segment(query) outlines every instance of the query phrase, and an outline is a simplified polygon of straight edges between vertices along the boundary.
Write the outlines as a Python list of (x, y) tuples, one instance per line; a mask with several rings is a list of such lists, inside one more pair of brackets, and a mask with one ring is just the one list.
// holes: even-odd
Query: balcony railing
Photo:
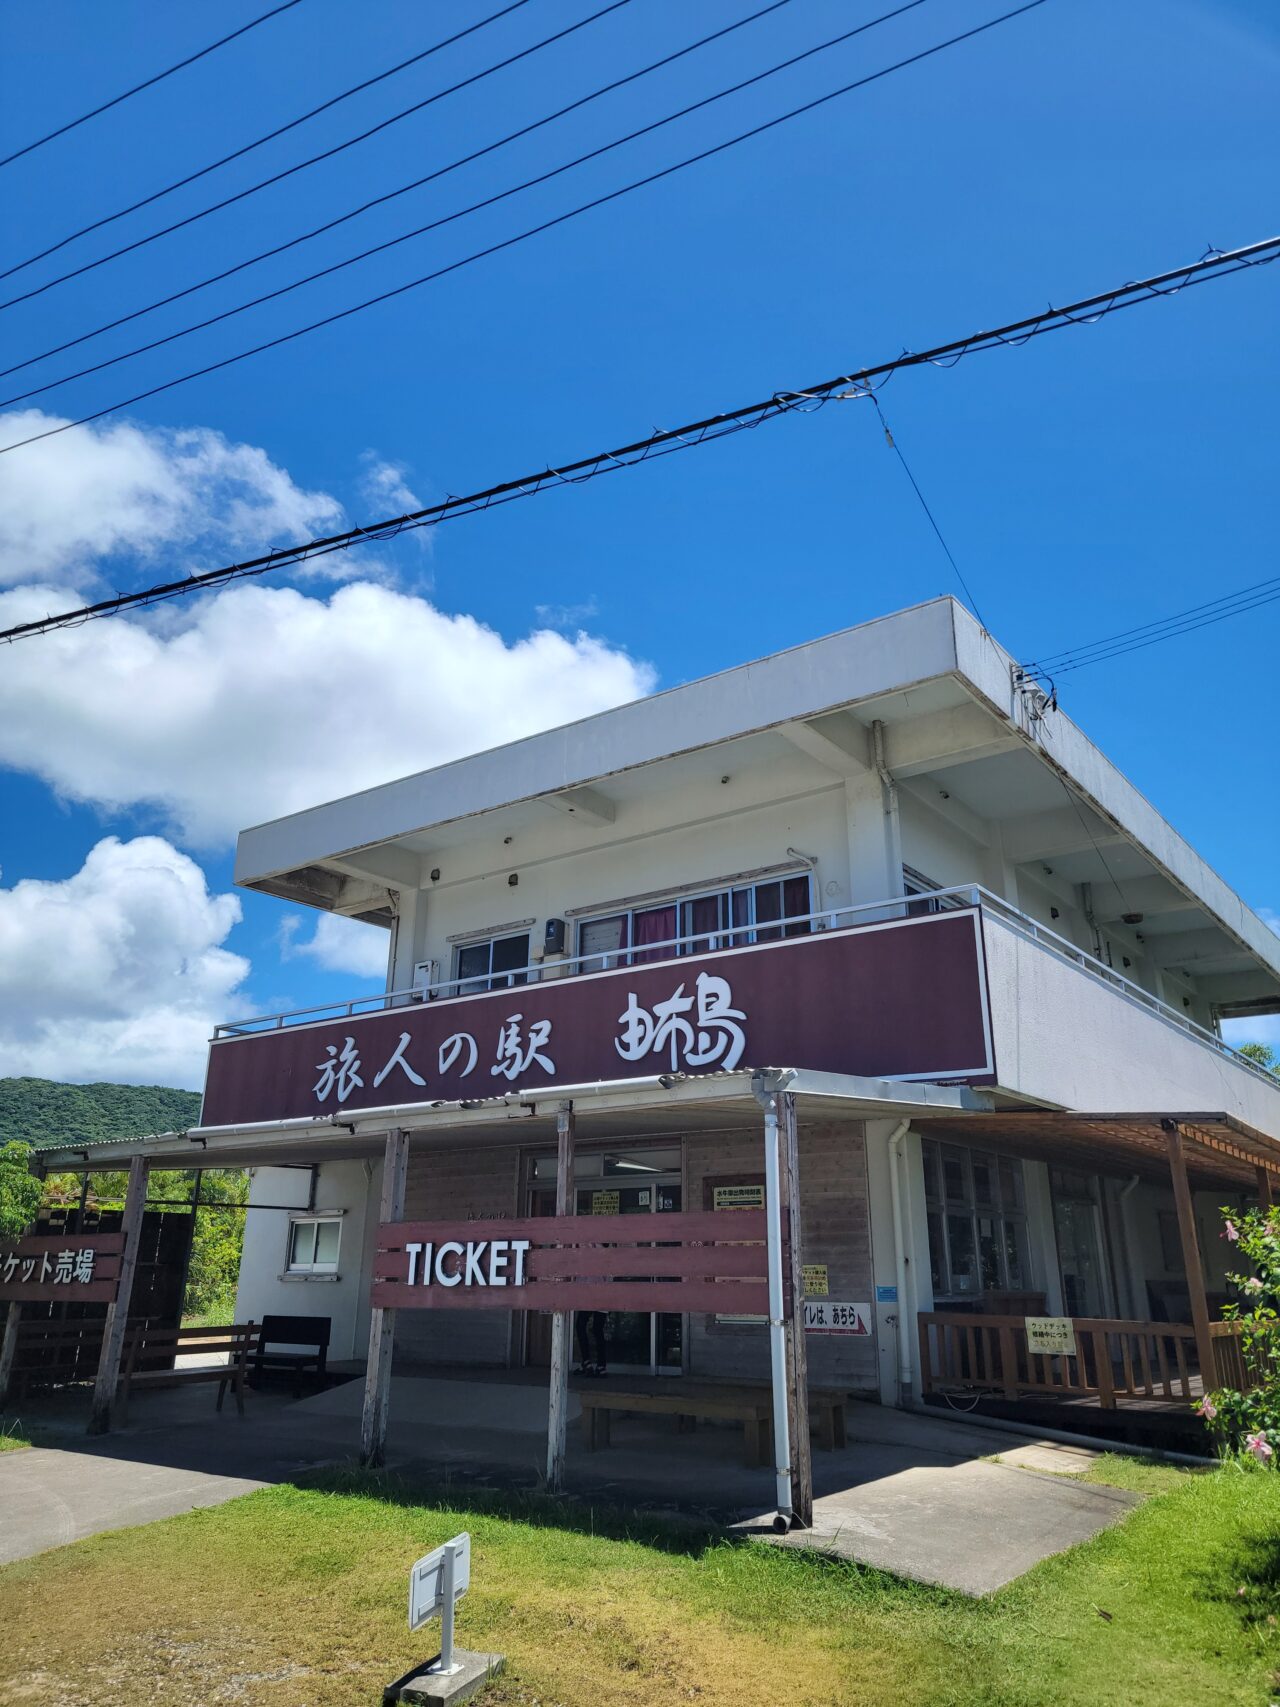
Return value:
[(350, 1018), (407, 1005), (454, 1000), (485, 992), (675, 958), (723, 952), (734, 947), (853, 928), (882, 920), (971, 907), (997, 918), (1047, 951), (1072, 964), (1242, 1068), (1274, 1085), (1274, 1075), (1227, 1044), (1218, 1034), (1168, 1004), (981, 885), (964, 885), (792, 916), (780, 920), (692, 933), (645, 945), (537, 961), (509, 971), (389, 990), (324, 1004), (223, 1022), (214, 1027), (214, 1040), (332, 1019)]

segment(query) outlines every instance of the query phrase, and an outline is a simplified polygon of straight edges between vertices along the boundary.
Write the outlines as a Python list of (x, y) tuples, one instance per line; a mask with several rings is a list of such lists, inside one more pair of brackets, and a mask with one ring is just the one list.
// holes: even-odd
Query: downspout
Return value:
[(873, 766), (880, 780), (885, 820), (886, 858), (890, 880), (895, 886), (894, 892), (902, 893), (901, 840), (898, 792), (896, 782), (887, 764), (885, 753), (884, 723), (874, 719), (871, 725)]
[(897, 1302), (896, 1328), (899, 1402), (906, 1403), (912, 1398), (914, 1376), (911, 1341), (905, 1318), (907, 1299), (907, 1265), (900, 1171), (903, 1141), (910, 1125), (910, 1119), (902, 1119), (889, 1137), (888, 1148)]
[(777, 1519), (774, 1526), (783, 1533), (790, 1529), (794, 1520), (791, 1479), (791, 1444), (786, 1392), (787, 1377), (785, 1343), (779, 1153), (780, 1137), (776, 1099), (797, 1076), (792, 1068), (775, 1073), (753, 1076), (752, 1091), (762, 1110), (765, 1129), (765, 1169), (769, 1326)]

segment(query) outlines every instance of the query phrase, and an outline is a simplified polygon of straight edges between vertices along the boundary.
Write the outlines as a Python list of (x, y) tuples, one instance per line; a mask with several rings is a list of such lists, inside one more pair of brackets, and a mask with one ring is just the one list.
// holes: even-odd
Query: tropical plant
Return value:
[(11, 1239), (19, 1237), (34, 1219), (41, 1200), (42, 1188), (41, 1181), (30, 1172), (31, 1146), (19, 1141), (8, 1141), (0, 1145), (0, 1237)]
[(1239, 1301), (1225, 1306), (1223, 1317), (1239, 1323), (1242, 1359), (1255, 1384), (1245, 1391), (1223, 1388), (1207, 1393), (1196, 1408), (1225, 1453), (1246, 1454), (1260, 1465), (1274, 1467), (1280, 1444), (1280, 1210), (1260, 1210), (1243, 1213), (1224, 1208), (1224, 1237), (1249, 1264), (1249, 1273), (1229, 1273), (1228, 1279), (1239, 1294)]

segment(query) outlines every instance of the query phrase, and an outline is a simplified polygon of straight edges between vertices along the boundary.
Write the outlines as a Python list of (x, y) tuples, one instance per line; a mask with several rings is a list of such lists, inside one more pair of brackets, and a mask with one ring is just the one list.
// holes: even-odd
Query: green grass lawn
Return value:
[(12, 1425), (0, 1423), (0, 1452), (18, 1450), (26, 1447), (30, 1444), (28, 1440), (17, 1433)]
[(992, 1598), (978, 1602), (806, 1554), (680, 1532), (578, 1506), (482, 1491), (429, 1492), (373, 1477), (333, 1476), (306, 1487), (282, 1486), (153, 1526), (97, 1537), (0, 1570), (0, 1702), (63, 1701), (82, 1707), (186, 1707), (193, 1701), (233, 1701), (275, 1707), (373, 1707), (384, 1684), (430, 1655), (433, 1629), (410, 1635), (405, 1618), (407, 1568), (414, 1558), (465, 1527), (473, 1536), (473, 1588), (460, 1607), (459, 1641), (507, 1653), (510, 1669), (484, 1699), (508, 1707), (582, 1707), (679, 1702), (722, 1707), (761, 1703), (1038, 1707), (1056, 1704), (1263, 1707), (1272, 1700), (1280, 1657), (1280, 1473), (1226, 1470), (1198, 1475), (1112, 1458), (1090, 1474), (1152, 1495), (1119, 1527), (1041, 1566)]

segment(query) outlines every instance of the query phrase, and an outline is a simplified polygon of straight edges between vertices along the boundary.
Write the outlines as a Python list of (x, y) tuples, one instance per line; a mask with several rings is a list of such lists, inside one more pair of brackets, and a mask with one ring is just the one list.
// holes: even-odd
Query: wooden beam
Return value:
[[(396, 1310), (375, 1305), (371, 1311), (369, 1346), (362, 1417), (360, 1462), (367, 1467), (378, 1467), (384, 1462), (389, 1410), (390, 1384)], [(408, 1133), (399, 1128), (389, 1131), (386, 1138), (379, 1221), (383, 1225), (403, 1220), (407, 1177)]]
[(147, 1187), (148, 1164), (145, 1158), (135, 1155), (130, 1162), (121, 1229), (124, 1244), (115, 1299), (108, 1303), (101, 1352), (95, 1381), (88, 1433), (104, 1434), (110, 1429), (117, 1388), (134, 1278), (137, 1266)]
[(811, 1448), (809, 1425), (807, 1355), (803, 1318), (804, 1306), (799, 1181), (798, 1130), (794, 1094), (783, 1092), (777, 1096), (780, 1146), (780, 1193), (789, 1231), (784, 1276), (790, 1290), (790, 1303), (785, 1333), (788, 1376), (787, 1396), (791, 1454), (792, 1509), (796, 1520), (807, 1529), (813, 1526), (813, 1494)]
[(1266, 1167), (1258, 1166), (1256, 1170), (1258, 1203), (1261, 1211), (1265, 1213), (1271, 1209), (1273, 1202), (1272, 1182), (1270, 1172)]
[(17, 1346), (19, 1321), (21, 1317), (22, 1307), (21, 1302), (13, 1301), (7, 1307), (3, 1336), (0, 1340), (0, 1408), (7, 1400)]
[(1162, 1123), (1165, 1131), (1170, 1167), (1199, 1362), (1205, 1393), (1217, 1385), (1205, 1283), (1190, 1187), (1188, 1181), (1182, 1133), (1176, 1122), (1169, 1120)]
[[(561, 1310), (553, 1312), (551, 1345), (547, 1459), (547, 1486), (553, 1494), (561, 1491), (564, 1478), (569, 1390), (568, 1381), (571, 1358), (572, 1312)], [(576, 1123), (572, 1103), (566, 1102), (557, 1111), (557, 1156), (556, 1217), (572, 1215), (574, 1203), (574, 1159)]]

